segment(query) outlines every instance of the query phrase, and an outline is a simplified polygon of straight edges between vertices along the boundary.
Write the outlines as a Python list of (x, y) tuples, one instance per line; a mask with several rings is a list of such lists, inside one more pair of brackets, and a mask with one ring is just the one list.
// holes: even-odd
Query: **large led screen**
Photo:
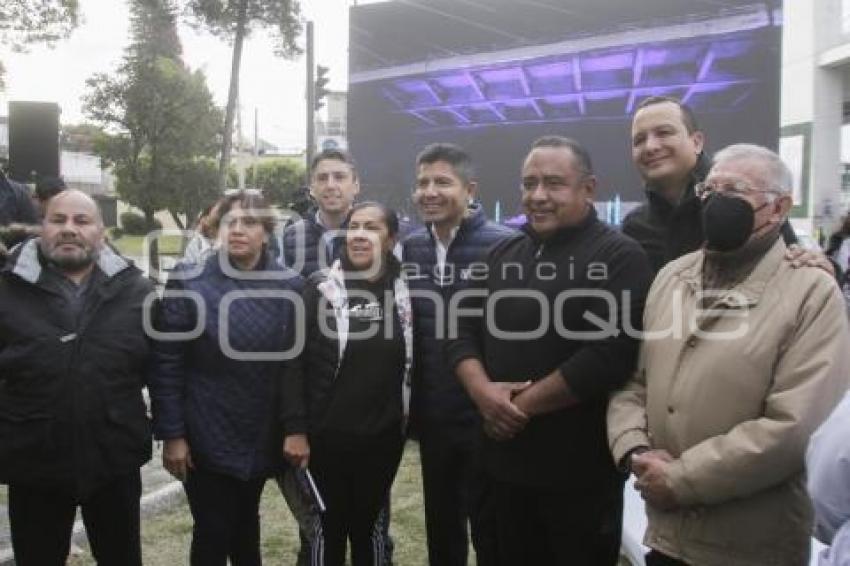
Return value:
[(642, 185), (630, 161), (630, 118), (637, 104), (648, 95), (671, 95), (694, 107), (711, 151), (741, 140), (776, 148), (779, 132), (779, 108), (781, 40), (781, 0), (412, 0), (396, 0), (351, 8), (349, 104), (349, 145), (359, 164), (366, 193), (409, 212), (416, 152), (431, 142), (450, 141), (468, 148), (479, 168), (480, 197), (490, 214), (514, 215), (519, 209), (519, 178), (521, 161), (532, 141), (543, 134), (559, 134), (576, 138), (590, 149), (599, 179), (598, 201), (639, 202), (643, 197)]

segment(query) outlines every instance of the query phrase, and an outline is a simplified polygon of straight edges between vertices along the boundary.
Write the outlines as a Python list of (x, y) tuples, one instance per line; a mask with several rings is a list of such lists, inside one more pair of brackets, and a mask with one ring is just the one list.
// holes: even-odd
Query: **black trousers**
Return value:
[(473, 539), (477, 538), (477, 525), (475, 516), (471, 514), (477, 481), (477, 469), (476, 450), (478, 430), (475, 426), (448, 425), (431, 421), (421, 423), (419, 438), (429, 564), (433, 566), (467, 566), (469, 537), (468, 521), (472, 528)]
[(92, 553), (99, 566), (141, 566), (140, 517), (141, 476), (138, 471), (129, 475), (117, 477), (80, 501), (70, 487), (44, 487), (12, 483), (8, 491), (8, 510), (15, 561), (18, 566), (64, 566), (69, 553), (72, 530), (77, 507), (81, 507), (82, 515)]
[(646, 566), (689, 566), (686, 562), (676, 559), (652, 549), (646, 556)]
[(622, 518), (622, 490), (611, 490), (605, 493), (574, 491), (568, 492), (504, 483), (491, 478), (487, 480), (480, 511), (480, 545), (477, 549), (478, 566), (514, 566), (522, 564), (545, 564), (549, 566), (616, 566), (618, 559), (621, 540)]
[[(296, 566), (310, 566), (312, 559), (311, 538), (315, 533), (314, 525), (319, 516), (318, 511), (312, 509), (310, 503), (305, 500), (300, 488), (292, 477), (293, 473), (292, 469), (288, 469), (275, 478), (278, 486), (291, 512), (299, 525), (299, 534), (300, 544), (296, 562)], [(389, 532), (390, 514), (390, 493), (387, 493), (384, 505), (379, 513), (378, 520), (375, 526), (375, 535), (382, 538), (381, 546), (384, 552), (384, 556), (381, 563), (390, 566), (392, 562), (394, 544)]]
[(229, 476), (196, 468), (189, 475), (184, 485), (194, 522), (190, 556), (191, 566), (226, 566), (228, 558), (233, 566), (261, 566), (260, 545), (259, 504), (265, 482), (264, 478), (242, 480)]
[(393, 427), (391, 431), (366, 438), (359, 438), (354, 442), (324, 434), (312, 439), (310, 468), (326, 507), (313, 537), (312, 562), (313, 566), (344, 566), (347, 542), (351, 543), (351, 566), (371, 566), (384, 563), (387, 553), (383, 546), (384, 541), (376, 524), (399, 466), (404, 442), (400, 429)]

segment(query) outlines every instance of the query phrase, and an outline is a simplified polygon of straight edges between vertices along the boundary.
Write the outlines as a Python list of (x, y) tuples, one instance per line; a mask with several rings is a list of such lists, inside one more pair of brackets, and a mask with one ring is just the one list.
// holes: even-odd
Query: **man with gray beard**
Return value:
[(149, 345), (143, 327), (143, 304), (153, 287), (132, 264), (105, 245), (103, 220), (94, 201), (82, 192), (69, 189), (51, 199), (45, 212), (41, 237), (32, 239), (15, 249), (0, 276), (0, 483), (9, 484), (8, 507), (15, 561), (21, 566), (66, 563), (76, 508), (80, 506), (92, 552), (99, 564), (142, 565), (139, 523), (140, 467), (150, 458), (151, 440), (142, 392)]

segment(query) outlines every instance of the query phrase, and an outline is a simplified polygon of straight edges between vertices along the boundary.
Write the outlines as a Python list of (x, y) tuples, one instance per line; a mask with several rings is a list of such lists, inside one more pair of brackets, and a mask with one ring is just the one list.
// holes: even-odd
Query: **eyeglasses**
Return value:
[(745, 181), (729, 181), (725, 182), (715, 181), (709, 182), (700, 182), (695, 185), (695, 193), (698, 198), (703, 199), (707, 198), (710, 194), (717, 193), (738, 198), (743, 198), (750, 194), (757, 193), (785, 194), (781, 190), (773, 188), (755, 188)]

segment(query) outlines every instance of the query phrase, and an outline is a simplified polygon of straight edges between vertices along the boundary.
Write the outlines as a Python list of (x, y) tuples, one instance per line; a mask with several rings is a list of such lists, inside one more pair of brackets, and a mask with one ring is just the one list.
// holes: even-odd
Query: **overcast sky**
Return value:
[[(6, 115), (8, 100), (54, 101), (61, 105), (61, 123), (68, 124), (82, 122), (81, 97), (85, 90), (85, 80), (97, 72), (112, 72), (120, 62), (128, 41), (129, 21), (127, 0), (79, 0), (83, 21), (68, 40), (60, 42), (52, 49), (37, 44), (24, 54), (11, 53), (0, 45), (0, 59), (6, 67), (6, 93), (0, 93), (0, 115)], [(246, 136), (253, 135), (254, 108), (259, 108), (259, 136), (285, 149), (303, 148), (305, 137), (305, 62), (303, 57), (289, 62), (274, 56), (271, 41), (263, 33), (255, 33), (245, 44), (242, 60), (240, 87), (243, 116), (243, 131)], [(348, 10), (354, 0), (301, 0), (303, 17), (315, 21), (316, 63), (330, 67), (331, 89), (345, 90), (347, 81)], [(180, 33), (186, 62), (191, 68), (204, 70), (210, 87), (220, 106), (226, 105), (231, 59), (231, 46), (222, 41), (181, 24)], [(381, 0), (359, 0), (359, 5)]]

